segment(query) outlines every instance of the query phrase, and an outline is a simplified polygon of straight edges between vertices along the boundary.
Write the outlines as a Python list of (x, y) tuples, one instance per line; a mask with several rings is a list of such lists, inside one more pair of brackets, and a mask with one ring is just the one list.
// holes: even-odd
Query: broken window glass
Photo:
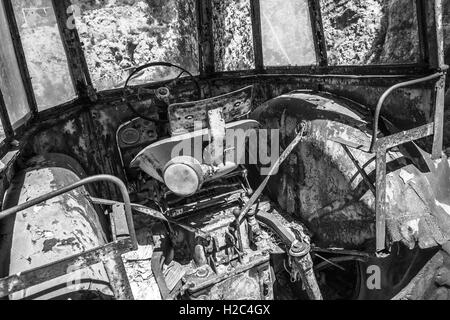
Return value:
[(213, 0), (213, 28), (216, 71), (230, 71), (255, 69), (251, 12), (250, 0)]
[(56, 19), (51, 0), (12, 0), (13, 5), (25, 55), (38, 107), (40, 111), (56, 106), (74, 99), (76, 95), (70, 74), (66, 56)]
[[(24, 86), (15, 52), (9, 26), (6, 17), (3, 1), (0, 4), (0, 37), (1, 41), (0, 50), (0, 88), (12, 125), (20, 125), (21, 120), (29, 113), (29, 107)], [(4, 138), (3, 127), (0, 134), (0, 139)]]
[(309, 9), (308, 0), (260, 0), (264, 64), (267, 66), (298, 66), (313, 65), (317, 63), (313, 34)]
[(420, 56), (418, 28), (415, 0), (400, 0), (396, 1), (374, 0), (363, 1), (357, 0), (348, 0), (344, 6), (333, 0), (321, 0), (321, 6), (325, 35), (327, 43), (328, 59), (330, 65), (356, 65), (379, 64), (397, 64), (418, 62)]
[[(123, 87), (125, 81), (135, 67), (151, 62), (169, 62), (185, 68), (194, 74), (199, 74), (198, 42), (197, 29), (198, 31), (195, 0), (167, 0), (163, 1), (137, 0), (81, 0), (77, 2), (80, 7), (80, 14), (76, 19), (76, 26), (82, 41), (87, 62), (94, 85), (97, 90), (104, 90)], [(132, 85), (175, 78), (179, 75), (179, 70), (172, 68), (150, 68), (134, 79)]]

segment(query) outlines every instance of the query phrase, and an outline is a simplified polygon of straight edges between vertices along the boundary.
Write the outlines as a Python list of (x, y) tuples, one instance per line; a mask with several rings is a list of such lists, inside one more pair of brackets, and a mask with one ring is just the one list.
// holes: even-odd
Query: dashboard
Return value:
[(155, 142), (158, 138), (157, 127), (155, 123), (150, 121), (145, 120), (140, 118), (137, 118), (121, 126), (118, 131), (118, 143), (120, 149), (126, 149), (133, 148), (141, 146), (146, 146), (151, 143)]

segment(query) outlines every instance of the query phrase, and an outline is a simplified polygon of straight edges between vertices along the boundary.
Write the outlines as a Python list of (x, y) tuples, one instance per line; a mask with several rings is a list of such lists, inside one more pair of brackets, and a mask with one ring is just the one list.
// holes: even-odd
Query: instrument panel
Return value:
[(120, 149), (128, 149), (133, 148), (144, 145), (146, 146), (158, 140), (158, 131), (156, 124), (153, 122), (139, 118), (137, 118), (125, 124), (120, 127), (117, 134), (118, 139), (118, 144)]
[(160, 136), (160, 129), (156, 123), (140, 118), (136, 118), (122, 125), (118, 130), (116, 136), (117, 143), (123, 167), (127, 173), (131, 162), (142, 149), (152, 144), (158, 140)]

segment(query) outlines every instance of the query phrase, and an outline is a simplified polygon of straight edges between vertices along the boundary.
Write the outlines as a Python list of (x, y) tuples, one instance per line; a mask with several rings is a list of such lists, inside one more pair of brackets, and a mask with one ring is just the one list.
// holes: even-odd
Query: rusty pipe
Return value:
[(128, 229), (129, 234), (133, 245), (133, 250), (137, 250), (138, 246), (137, 241), (132, 214), (131, 202), (127, 188), (120, 178), (108, 175), (98, 175), (96, 176), (90, 177), (79, 181), (71, 185), (49, 193), (6, 210), (0, 212), (0, 220), (17, 213), (35, 206), (41, 203), (79, 188), (86, 185), (103, 181), (109, 182), (116, 185), (120, 189), (124, 202), (124, 206)]
[(379, 120), (382, 108), (386, 100), (392, 93), (394, 91), (398, 89), (410, 86), (421, 83), (430, 81), (438, 78), (445, 77), (446, 70), (449, 68), (446, 65), (442, 70), (434, 74), (430, 75), (426, 77), (404, 82), (397, 84), (389, 88), (381, 97), (378, 102), (375, 112), (373, 132), (372, 142), (371, 143), (370, 152), (374, 152), (376, 146), (377, 140), (377, 135), (379, 127)]

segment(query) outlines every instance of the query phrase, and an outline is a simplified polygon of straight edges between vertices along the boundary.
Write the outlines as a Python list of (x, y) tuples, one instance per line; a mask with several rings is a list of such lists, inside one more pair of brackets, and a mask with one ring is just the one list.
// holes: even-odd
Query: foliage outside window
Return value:
[(12, 0), (16, 18), (29, 71), (32, 79), (32, 83), (38, 107), (41, 111), (64, 103), (74, 99), (76, 95), (69, 70), (66, 55), (61, 38), (51, 0)]
[[(162, 1), (148, 0), (82, 0), (78, 2), (81, 11), (76, 20), (76, 25), (83, 44), (85, 55), (94, 85), (97, 90), (103, 90), (121, 87), (135, 67), (151, 62), (165, 61), (181, 66), (197, 75), (199, 67), (197, 25), (195, 0), (166, 0)], [(150, 68), (133, 80), (133, 84), (137, 84), (162, 80), (178, 76), (179, 70), (167, 68)]]
[[(11, 122), (13, 126), (18, 123), (29, 113), (29, 108), (25, 90), (17, 60), (9, 27), (4, 8), (3, 1), (0, 1), (0, 37), (1, 41), (0, 50), (0, 88)], [(0, 134), (0, 140), (5, 139), (5, 134), (2, 126)]]
[(260, 0), (263, 48), (264, 64), (267, 66), (298, 66), (313, 65), (317, 63), (314, 40), (309, 9), (308, 0)]
[(325, 36), (327, 43), (329, 65), (356, 65), (379, 64), (397, 64), (418, 62), (419, 56), (419, 45), (418, 24), (416, 11), (415, 0), (369, 0), (365, 1), (353, 0), (321, 0), (321, 5)]
[(213, 0), (213, 27), (216, 71), (225, 71), (246, 70), (255, 68), (254, 55), (252, 25), (250, 0)]

